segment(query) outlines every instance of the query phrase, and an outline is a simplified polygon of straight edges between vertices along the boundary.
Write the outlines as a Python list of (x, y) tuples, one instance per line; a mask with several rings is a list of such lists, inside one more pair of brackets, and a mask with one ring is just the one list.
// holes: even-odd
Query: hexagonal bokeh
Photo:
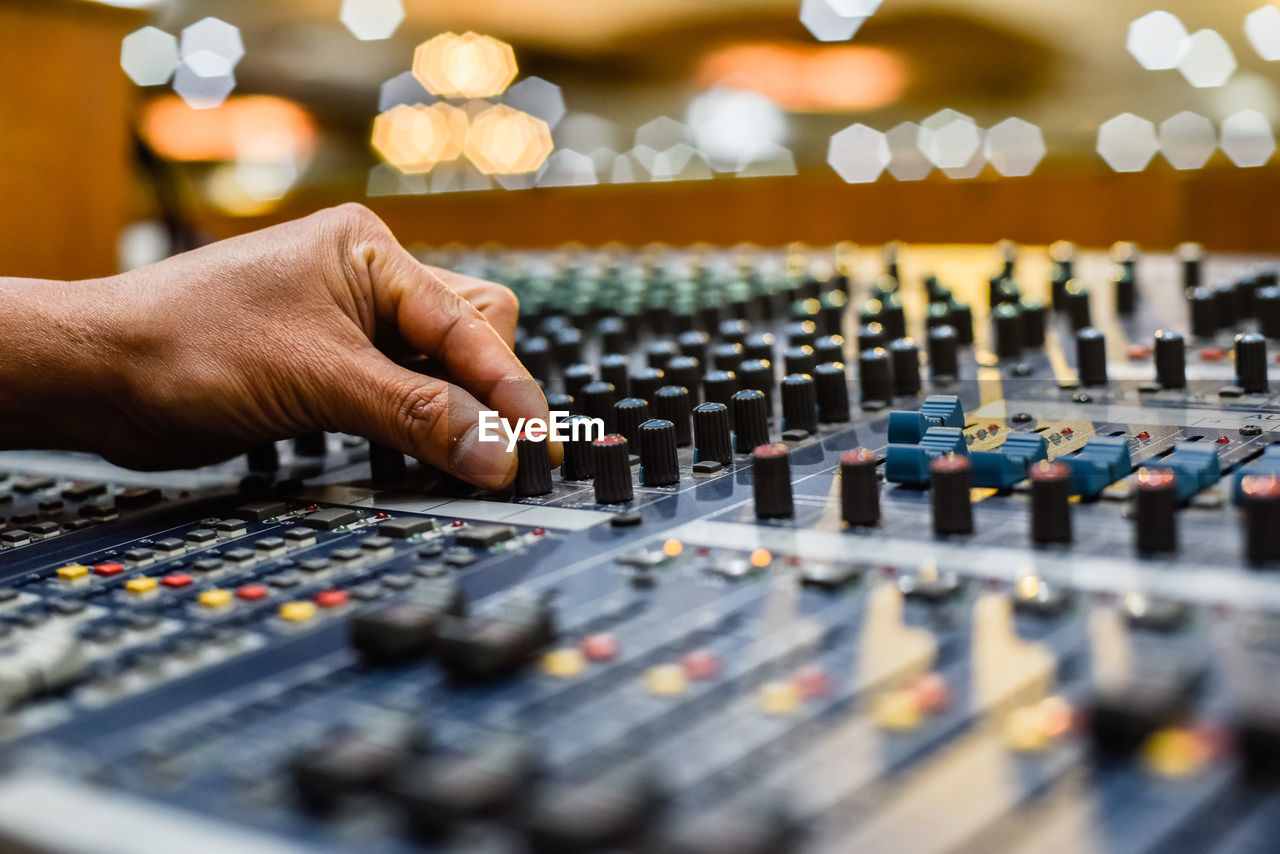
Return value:
[(920, 126), (910, 122), (903, 122), (886, 133), (891, 156), (888, 170), (897, 181), (911, 181), (922, 180), (932, 172), (933, 165), (918, 145)]
[(1158, 141), (1162, 155), (1175, 169), (1184, 170), (1200, 169), (1204, 166), (1217, 148), (1217, 136), (1212, 122), (1207, 118), (1189, 111), (1184, 111), (1162, 122), (1159, 128)]
[(185, 59), (201, 51), (207, 51), (224, 58), (234, 67), (244, 55), (244, 47), (239, 29), (233, 25), (214, 17), (207, 17), (183, 29), (181, 36), (181, 55)]
[(830, 6), (837, 14), (850, 17), (868, 17), (875, 13), (880, 7), (882, 0), (827, 0)]
[(1166, 11), (1154, 11), (1133, 21), (1129, 26), (1126, 47), (1142, 67), (1148, 70), (1166, 70), (1176, 68), (1188, 46), (1186, 42), (1189, 33), (1178, 17)]
[(891, 153), (886, 135), (865, 125), (858, 123), (839, 131), (830, 138), (827, 161), (846, 183), (870, 183), (876, 181), (888, 166), (891, 160)]
[(430, 171), (441, 162), (457, 158), (462, 152), (468, 140), (469, 126), (467, 116), (461, 109), (442, 102), (429, 105), (398, 105), (375, 117), (371, 141), (374, 148), (385, 161), (405, 173), (420, 173)]
[(1245, 168), (1262, 166), (1271, 160), (1276, 151), (1276, 142), (1270, 122), (1262, 113), (1252, 109), (1245, 109), (1223, 120), (1221, 131), (1221, 148), (1236, 166)]
[(1259, 8), (1245, 17), (1245, 34), (1256, 51), (1265, 61), (1280, 61), (1280, 9), (1272, 4)]
[(864, 15), (853, 15), (843, 14), (837, 10), (836, 4), (849, 2), (847, 0), (802, 0), (800, 11), (800, 21), (817, 40), (827, 42), (851, 40), (865, 19)]
[(473, 120), (465, 154), (483, 174), (518, 174), (536, 171), (551, 153), (553, 146), (550, 130), (544, 121), (500, 103), (487, 109)]
[(172, 35), (155, 27), (147, 26), (127, 35), (122, 41), (120, 65), (135, 84), (142, 86), (160, 85), (168, 82), (179, 64), (179, 52), (177, 39)]
[(568, 149), (561, 149), (550, 155), (537, 179), (536, 185), (546, 187), (582, 186), (594, 185), (598, 183), (595, 165), (590, 156)]
[(648, 165), (653, 181), (707, 180), (713, 177), (712, 169), (693, 146), (686, 143), (680, 143), (653, 155)]
[(768, 150), (781, 144), (787, 134), (787, 119), (781, 108), (770, 98), (759, 93), (735, 88), (716, 87), (693, 99), (688, 114), (688, 125), (697, 148), (718, 171), (736, 171), (751, 163), (764, 158)]
[(1032, 174), (1046, 155), (1046, 147), (1041, 129), (1033, 123), (1014, 117), (1000, 122), (988, 131), (985, 146), (986, 157), (1000, 174), (1006, 177), (1022, 177)]
[(431, 93), (444, 97), (481, 98), (497, 96), (505, 91), (518, 72), (514, 52), (510, 45), (497, 39), (471, 32), (462, 35), (443, 33), (418, 46), (415, 52), (412, 69), (414, 74)]
[(520, 110), (543, 120), (553, 130), (566, 115), (565, 102), (561, 88), (555, 84), (538, 77), (528, 77), (508, 89), (503, 97), (503, 102), (516, 109)]
[(406, 71), (387, 80), (381, 85), (379, 95), (379, 112), (385, 112), (401, 104), (431, 104), (437, 101), (436, 97), (430, 94), (422, 85), (411, 71)]
[(1237, 68), (1238, 64), (1230, 47), (1219, 33), (1210, 29), (1201, 29), (1188, 38), (1186, 51), (1178, 63), (1178, 70), (1191, 85), (1197, 88), (1212, 88), (1225, 85)]
[(393, 35), (405, 17), (405, 11), (401, 0), (343, 0), (339, 16), (340, 20), (357, 39), (366, 41), (386, 39)]
[(225, 57), (207, 50), (201, 50), (184, 57), (174, 74), (173, 89), (192, 109), (210, 109), (221, 105), (235, 88), (236, 84), (231, 61)]
[(747, 164), (735, 173), (740, 177), (771, 177), (792, 176), (798, 174), (794, 154), (786, 147), (779, 145), (772, 145), (757, 154), (756, 159)]
[(982, 137), (979, 128), (966, 117), (953, 119), (934, 131), (923, 128), (917, 143), (928, 159), (936, 166), (942, 169), (959, 169), (968, 164), (981, 147)]
[(987, 163), (984, 144), (986, 132), (979, 128), (979, 145), (974, 150), (969, 160), (959, 166), (942, 168), (941, 171), (948, 177), (952, 179), (970, 179), (978, 177), (985, 168)]
[(667, 116), (661, 116), (646, 123), (638, 128), (635, 133), (635, 145), (647, 147), (656, 151), (662, 151), (679, 144), (691, 142), (691, 136), (688, 128), (683, 124)]
[(1138, 172), (1144, 170), (1158, 151), (1159, 147), (1154, 124), (1150, 121), (1129, 113), (1124, 113), (1109, 120), (1100, 126), (1097, 141), (1097, 151), (1115, 172)]

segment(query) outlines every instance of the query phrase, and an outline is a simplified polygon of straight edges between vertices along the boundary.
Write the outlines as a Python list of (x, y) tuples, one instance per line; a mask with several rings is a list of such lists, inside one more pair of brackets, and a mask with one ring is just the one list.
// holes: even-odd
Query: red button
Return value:
[(239, 599), (250, 601), (254, 601), (262, 599), (269, 595), (269, 590), (265, 585), (259, 584), (250, 584), (239, 587), (236, 594)]
[(390, 518), (390, 514), (385, 512), (378, 512), (374, 517), (379, 520), (384, 520)]
[(1145, 345), (1138, 344), (1128, 345), (1126, 352), (1128, 359), (1136, 361), (1148, 359), (1152, 354), (1152, 348)]
[(831, 690), (831, 683), (830, 676), (823, 670), (816, 666), (806, 666), (797, 671), (794, 677), (793, 682), (796, 688), (804, 699), (814, 699), (827, 696)]
[(685, 654), (680, 661), (682, 667), (689, 678), (696, 680), (707, 680), (715, 678), (721, 671), (721, 660), (717, 655), (705, 650), (696, 650)]
[(123, 572), (124, 568), (122, 564), (109, 562), (96, 565), (93, 570), (95, 574), (102, 577), (109, 577), (117, 575)]
[(171, 588), (181, 588), (192, 584), (192, 577), (184, 573), (174, 573), (165, 576), (161, 579), (161, 583), (165, 586)]
[(584, 656), (593, 661), (608, 661), (616, 657), (619, 647), (616, 637), (607, 633), (597, 633), (586, 636), (580, 643), (580, 649)]
[(1216, 441), (1220, 444), (1226, 444), (1230, 442), (1229, 438), (1225, 436), (1220, 436)]
[(339, 607), (346, 604), (349, 600), (348, 594), (344, 591), (338, 590), (330, 590), (317, 593), (314, 598), (317, 605), (324, 608), (332, 608)]
[(1201, 350), (1200, 356), (1203, 361), (1220, 361), (1225, 358), (1225, 352), (1222, 348), (1208, 347)]
[(1065, 427), (1060, 431), (1062, 435), (1067, 435), (1065, 436), (1073, 435), (1073, 429), (1069, 427)]
[(455, 520), (451, 523), (451, 527), (455, 527), (455, 528), (464, 526), (465, 522), (462, 520)]
[(1137, 434), (1136, 438), (1140, 440), (1146, 440), (1150, 438), (1149, 432), (1144, 431)]

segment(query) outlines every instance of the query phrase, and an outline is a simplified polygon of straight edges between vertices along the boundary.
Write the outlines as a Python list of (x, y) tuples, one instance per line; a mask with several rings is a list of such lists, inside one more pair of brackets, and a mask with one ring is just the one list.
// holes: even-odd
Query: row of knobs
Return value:
[[(1255, 333), (1240, 333), (1235, 336), (1234, 342), (1236, 386), (1246, 394), (1265, 394), (1269, 392), (1267, 372), (1267, 344), (1265, 336)], [(1163, 389), (1186, 389), (1186, 346), (1184, 337), (1177, 332), (1161, 331), (1156, 333), (1154, 340), (1155, 381)], [(1099, 386), (1108, 384), (1106, 342), (1103, 333), (1097, 329), (1089, 327), (1077, 331), (1076, 336), (1078, 374), (1082, 385)]]

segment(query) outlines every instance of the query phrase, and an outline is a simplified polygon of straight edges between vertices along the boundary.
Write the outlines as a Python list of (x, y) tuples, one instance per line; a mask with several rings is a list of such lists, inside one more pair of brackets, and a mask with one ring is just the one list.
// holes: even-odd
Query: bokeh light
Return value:
[(898, 102), (908, 83), (908, 65), (900, 54), (881, 47), (854, 45), (835, 46), (775, 44), (734, 44), (710, 53), (699, 66), (697, 82), (706, 89), (729, 81), (734, 88), (750, 89), (768, 97), (785, 109), (794, 112), (838, 112), (876, 109)]
[(1188, 32), (1179, 18), (1167, 11), (1154, 11), (1133, 21), (1129, 27), (1126, 45), (1129, 52), (1144, 69), (1151, 70), (1169, 70), (1177, 67), (1187, 49)]
[(363, 41), (382, 40), (391, 37), (398, 28), (405, 16), (402, 0), (343, 0), (339, 17), (344, 26), (358, 39)]
[(164, 95), (150, 100), (143, 109), (140, 121), (140, 133), (149, 146), (166, 159), (185, 162), (229, 160), (243, 158), (254, 160), (308, 159), (315, 147), (317, 132), (314, 120), (307, 110), (295, 102), (275, 96), (261, 95), (233, 97), (217, 108), (192, 112), (178, 96)]
[(697, 148), (717, 171), (740, 171), (750, 164), (764, 159), (786, 139), (787, 121), (782, 110), (770, 99), (760, 93), (730, 88), (715, 88), (695, 98), (690, 105), (687, 122)]
[(1105, 122), (1100, 126), (1097, 139), (1097, 152), (1115, 172), (1138, 172), (1144, 170), (1154, 157), (1159, 149), (1154, 123), (1130, 113), (1124, 113)]
[(870, 183), (876, 181), (889, 165), (891, 155), (886, 135), (858, 122), (832, 136), (828, 150), (828, 162), (846, 183)]
[(536, 182), (538, 186), (553, 187), (578, 186), (593, 185), (599, 183), (595, 164), (590, 156), (568, 149), (561, 149), (551, 154)]
[(503, 97), (503, 102), (512, 107), (542, 120), (554, 130), (564, 117), (566, 113), (565, 101), (560, 86), (538, 77), (528, 77), (507, 89)]
[(866, 19), (865, 15), (844, 13), (837, 8), (837, 4), (843, 5), (842, 0), (802, 0), (799, 17), (801, 22), (817, 40), (826, 42), (835, 41), (846, 41), (852, 38)]
[(471, 32), (460, 35), (451, 32), (439, 35), (422, 44), (416, 49), (413, 62), (413, 73), (429, 92), (443, 97), (456, 98), (485, 98), (500, 95), (507, 89), (518, 71), (512, 46), (492, 37)]
[(933, 170), (933, 164), (919, 147), (920, 126), (912, 122), (903, 122), (886, 133), (891, 157), (888, 170), (897, 181), (911, 181), (924, 180)]
[(553, 146), (550, 129), (544, 121), (505, 105), (500, 104), (489, 108), (474, 119), (465, 149), (468, 159), (485, 175), (503, 175), (535, 172), (551, 153)]
[(992, 127), (988, 132), (985, 144), (985, 155), (997, 172), (1006, 177), (1023, 177), (1032, 174), (1046, 155), (1047, 150), (1042, 131), (1038, 126), (1019, 118), (1014, 117), (1005, 120)]
[(233, 25), (214, 17), (207, 17), (185, 28), (181, 35), (181, 55), (184, 60), (199, 52), (206, 51), (224, 58), (233, 69), (244, 55), (244, 47), (239, 29)]
[(1223, 121), (1221, 131), (1221, 146), (1225, 154), (1236, 166), (1244, 168), (1259, 167), (1269, 162), (1276, 152), (1276, 143), (1272, 127), (1266, 117), (1256, 110), (1246, 109), (1234, 114)]
[(1231, 48), (1219, 33), (1210, 29), (1201, 29), (1187, 39), (1185, 50), (1178, 63), (1178, 70), (1194, 88), (1213, 88), (1225, 85), (1230, 79), (1238, 65)]
[(1246, 36), (1260, 57), (1268, 61), (1280, 61), (1280, 9), (1272, 4), (1260, 8), (1246, 16), (1245, 27)]
[(120, 65), (134, 83), (140, 86), (162, 85), (169, 81), (179, 63), (179, 51), (177, 39), (172, 35), (155, 27), (147, 26), (131, 33), (122, 40)]
[(1161, 153), (1174, 169), (1183, 170), (1199, 169), (1204, 166), (1217, 148), (1217, 138), (1212, 122), (1207, 118), (1190, 111), (1184, 111), (1162, 122), (1159, 128), (1158, 140)]
[(438, 99), (426, 90), (412, 71), (406, 71), (387, 80), (379, 88), (379, 112), (385, 112), (400, 104), (432, 104)]
[(225, 56), (203, 49), (184, 56), (174, 75), (173, 82), (174, 91), (193, 109), (204, 110), (216, 108), (224, 102), (236, 86), (232, 62)]
[(372, 146), (385, 161), (405, 173), (428, 172), (441, 162), (454, 159), (461, 154), (468, 140), (469, 130), (467, 116), (461, 109), (442, 102), (429, 105), (399, 105), (375, 118), (372, 139)]

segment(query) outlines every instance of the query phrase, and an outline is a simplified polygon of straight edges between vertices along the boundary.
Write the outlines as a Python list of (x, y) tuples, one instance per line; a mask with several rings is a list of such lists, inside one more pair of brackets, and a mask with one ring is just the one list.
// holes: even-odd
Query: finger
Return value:
[(487, 489), (505, 488), (515, 476), (516, 455), (508, 451), (505, 442), (481, 442), (479, 426), (482, 404), (471, 394), (456, 385), (400, 367), (370, 347), (342, 365), (342, 376), (328, 378), (319, 386), (326, 389), (324, 407), (328, 429), (361, 435), (446, 470), (465, 480)]
[(513, 347), (518, 319), (519, 302), (511, 290), (499, 284), (440, 268), (427, 266), (428, 271), (440, 278), (449, 287), (478, 309), (501, 336), (509, 347)]

